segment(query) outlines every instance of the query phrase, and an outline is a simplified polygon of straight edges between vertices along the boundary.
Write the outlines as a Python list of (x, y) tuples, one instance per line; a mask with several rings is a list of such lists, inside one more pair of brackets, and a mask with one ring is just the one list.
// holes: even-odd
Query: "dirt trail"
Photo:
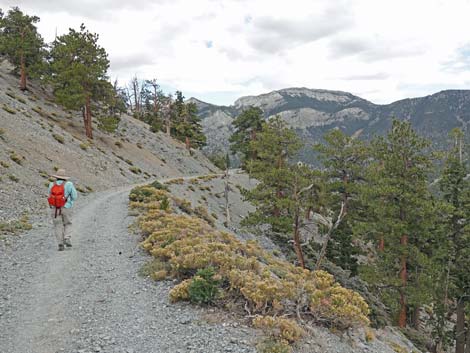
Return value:
[(63, 252), (58, 252), (49, 222), (37, 227), (17, 241), (10, 248), (0, 249), (0, 353), (111, 352), (205, 352), (252, 352), (253, 334), (248, 328), (232, 324), (208, 324), (201, 318), (202, 310), (186, 304), (170, 305), (167, 298), (172, 283), (164, 282), (156, 283), (138, 276), (138, 270), (148, 258), (139, 250), (137, 237), (129, 234), (128, 227), (134, 219), (128, 215), (127, 205), (130, 187), (106, 191), (81, 198), (74, 209), (72, 238), (73, 248)]

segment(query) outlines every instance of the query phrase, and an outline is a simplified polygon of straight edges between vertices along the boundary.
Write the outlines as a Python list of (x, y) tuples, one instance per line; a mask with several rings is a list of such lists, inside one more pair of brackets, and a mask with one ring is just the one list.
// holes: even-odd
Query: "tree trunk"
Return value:
[(349, 195), (347, 191), (346, 190), (349, 179), (347, 174), (344, 174), (342, 178), (343, 185), (344, 189), (343, 197), (344, 209), (344, 213), (345, 215), (348, 211), (348, 205)]
[(460, 297), (457, 303), (457, 313), (456, 311), (457, 317), (456, 328), (455, 333), (456, 331), (456, 346), (455, 353), (465, 353), (465, 339), (466, 341), (465, 332), (465, 301), (461, 298)]
[(185, 137), (185, 142), (186, 148), (189, 152), (190, 150), (190, 140), (188, 136)]
[(154, 88), (154, 113), (157, 114), (158, 112), (158, 101), (157, 88), (156, 86), (152, 87)]
[[(398, 322), (398, 326), (403, 329), (406, 325), (407, 313), (407, 308), (405, 290), (407, 283), (407, 258), (404, 253), (401, 258), (401, 266), (400, 277), (402, 285), (400, 292), (400, 310)], [(406, 247), (408, 242), (408, 235), (403, 235), (400, 242), (403, 247)]]
[(412, 319), (413, 328), (414, 328), (417, 330), (421, 329), (420, 328), (421, 321), (420, 318), (420, 307), (421, 306), (417, 305), (414, 307)]
[(312, 219), (311, 218), (312, 207), (308, 207), (306, 213), (305, 218), (308, 220)]
[(383, 252), (385, 248), (384, 236), (382, 234), (379, 239), (379, 241), (378, 248), (379, 252)]
[(225, 187), (224, 191), (225, 201), (225, 206), (226, 218), (227, 228), (231, 222), (230, 212), (229, 201), (229, 169), (227, 168), (225, 172)]
[[(20, 90), (24, 91), (27, 89), (26, 74), (26, 66), (25, 61), (24, 50), (20, 48)], [(25, 28), (20, 32), (21, 44), (22, 45), (24, 45)]]
[(166, 116), (165, 121), (166, 129), (166, 133), (169, 137), (171, 134), (171, 130), (170, 109), (166, 110), (165, 111)]
[(299, 231), (299, 218), (298, 211), (295, 216), (294, 235), (294, 247), (299, 263), (302, 268), (305, 268), (305, 262), (301, 246)]
[(465, 353), (470, 353), (470, 318), (467, 323), (466, 341)]
[(27, 83), (26, 74), (25, 59), (23, 53), (24, 52), (21, 52), (20, 59), (20, 90), (24, 91), (27, 90)]
[(86, 97), (85, 110), (85, 131), (87, 138), (92, 139), (93, 139), (92, 126), (91, 104), (91, 101), (89, 96)]

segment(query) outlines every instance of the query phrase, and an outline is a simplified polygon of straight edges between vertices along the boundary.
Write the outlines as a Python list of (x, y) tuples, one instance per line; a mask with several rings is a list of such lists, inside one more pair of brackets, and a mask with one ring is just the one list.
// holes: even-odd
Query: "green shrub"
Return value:
[(83, 150), (87, 150), (89, 148), (89, 144), (87, 143), (82, 143), (78, 146)]
[(86, 189), (85, 189), (78, 185), (76, 185), (76, 190), (81, 193), (84, 194), (88, 193), (87, 192)]
[(122, 148), (123, 146), (122, 142), (120, 141), (116, 141), (115, 144), (117, 147)]
[(103, 131), (109, 133), (114, 133), (118, 128), (121, 119), (117, 116), (101, 116), (97, 118), (98, 124), (98, 128)]
[(20, 97), (17, 97), (17, 100), (22, 103), (25, 104), (27, 103), (26, 100)]
[(34, 107), (31, 109), (42, 117), (47, 118), (48, 116), (47, 112), (44, 112), (40, 106), (36, 106), (38, 107)]
[(8, 176), (10, 180), (17, 183), (18, 181), (19, 183), (19, 178), (17, 178), (17, 177), (13, 175), (10, 175)]
[(275, 339), (270, 338), (263, 341), (256, 346), (257, 351), (260, 353), (290, 353), (293, 351), (292, 350), (288, 343), (279, 341)]
[(134, 167), (130, 167), (129, 169), (132, 173), (137, 174), (141, 174), (142, 172), (140, 168), (133, 166)]
[(0, 138), (3, 139), (4, 138), (5, 130), (1, 128), (0, 129)]
[(61, 144), (64, 144), (65, 140), (63, 136), (56, 134), (52, 134), (53, 138), (58, 142)]
[(156, 180), (149, 185), (159, 190), (163, 190), (167, 191), (169, 190), (167, 186), (165, 185), (164, 185), (157, 180)]
[(0, 165), (5, 168), (9, 168), (10, 166), (7, 162), (3, 161), (0, 161)]
[(137, 143), (136, 146), (140, 149), (144, 148), (143, 147), (141, 143)]
[(18, 98), (15, 96), (17, 95), (15, 95), (11, 92), (7, 91), (6, 94), (8, 96), (14, 99)]
[[(131, 160), (127, 159), (125, 159), (125, 162), (130, 165), (131, 165), (132, 167), (133, 163)], [(119, 159), (119, 156), (118, 157)]]
[(160, 209), (166, 211), (168, 211), (170, 208), (170, 203), (168, 198), (166, 197), (162, 199), (160, 203)]
[(211, 154), (213, 155), (209, 155), (208, 158), (214, 165), (220, 169), (225, 170), (227, 165), (227, 159), (226, 155), (222, 154)]
[(10, 155), (10, 159), (19, 165), (22, 165), (22, 163), (24, 159), (24, 157), (20, 156), (14, 152), (13, 151)]
[(7, 106), (4, 104), (2, 107), (2, 109), (11, 114), (16, 114), (16, 110)]
[(201, 304), (209, 304), (213, 302), (216, 298), (219, 292), (219, 281), (214, 279), (216, 273), (214, 268), (209, 266), (207, 268), (198, 270), (192, 280), (188, 288), (189, 298), (192, 303)]
[(24, 215), (20, 218), (9, 222), (0, 222), (0, 234), (13, 234), (15, 235), (20, 233), (24, 231), (30, 230), (32, 229), (32, 225), (29, 221), (28, 215)]

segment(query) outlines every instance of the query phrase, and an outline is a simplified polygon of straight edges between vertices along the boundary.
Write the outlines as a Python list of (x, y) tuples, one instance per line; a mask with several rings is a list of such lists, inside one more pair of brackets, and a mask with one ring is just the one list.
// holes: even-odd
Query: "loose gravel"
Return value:
[(9, 246), (0, 248), (0, 353), (78, 353), (107, 352), (111, 353), (182, 352), (206, 353), (219, 352), (255, 352), (256, 332), (237, 322), (225, 322), (209, 323), (205, 318), (206, 310), (187, 304), (169, 304), (168, 292), (173, 282), (156, 282), (138, 275), (139, 270), (148, 257), (138, 247), (139, 238), (128, 230), (134, 219), (128, 213), (127, 203), (130, 188), (126, 187), (93, 194), (79, 199), (74, 210), (72, 239), (73, 249), (58, 253), (50, 222), (47, 218), (30, 232), (20, 237)]

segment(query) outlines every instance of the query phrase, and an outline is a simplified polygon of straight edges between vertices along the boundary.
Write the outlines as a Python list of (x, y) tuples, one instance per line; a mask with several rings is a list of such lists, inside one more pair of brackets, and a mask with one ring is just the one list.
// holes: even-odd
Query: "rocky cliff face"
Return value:
[(309, 89), (305, 88), (288, 88), (256, 96), (249, 96), (238, 99), (233, 106), (228, 107), (211, 105), (197, 100), (193, 100), (199, 108), (199, 113), (203, 120), (203, 126), (208, 138), (207, 154), (215, 153), (228, 149), (228, 139), (232, 132), (233, 128), (231, 123), (236, 116), (249, 106), (260, 107), (264, 112), (267, 119), (276, 115), (280, 115), (301, 136), (305, 146), (301, 153), (301, 159), (314, 163), (315, 159), (310, 147), (314, 143), (320, 141), (323, 134), (330, 129), (339, 128), (348, 134), (360, 136), (367, 139), (376, 134), (384, 134), (390, 126), (393, 118), (410, 120), (419, 133), (430, 139), (435, 147), (442, 147), (446, 145), (448, 133), (452, 128), (457, 127), (467, 130), (470, 123), (470, 90), (452, 90), (444, 91), (425, 97), (401, 100), (387, 105), (377, 105), (347, 92)]

